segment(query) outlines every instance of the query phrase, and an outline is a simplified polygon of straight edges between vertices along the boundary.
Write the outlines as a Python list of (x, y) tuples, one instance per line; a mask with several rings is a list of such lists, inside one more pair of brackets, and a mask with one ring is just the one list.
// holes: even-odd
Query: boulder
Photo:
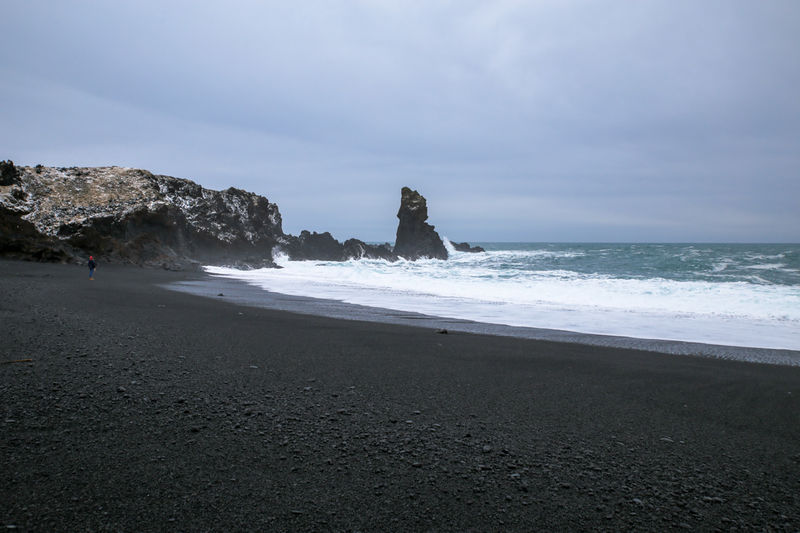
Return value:
[(416, 191), (404, 186), (401, 192), (401, 204), (397, 216), (399, 220), (394, 250), (395, 254), (408, 260), (414, 260), (422, 258), (448, 259), (448, 254), (442, 240), (433, 226), (427, 223), (428, 216), (426, 199)]
[(366, 243), (360, 240), (351, 238), (344, 242), (344, 254), (346, 259), (380, 259), (395, 262), (398, 258), (389, 244), (374, 245)]
[(339, 242), (328, 232), (320, 233), (303, 230), (300, 234), (294, 241), (293, 245), (289, 247), (289, 255), (292, 260), (307, 260), (340, 261), (343, 257), (343, 245)]
[(14, 185), (18, 180), (18, 172), (12, 160), (5, 161), (0, 161), (0, 186), (7, 186)]
[(451, 244), (455, 250), (461, 252), (476, 253), (485, 252), (485, 249), (479, 246), (470, 246), (470, 244), (466, 242), (459, 243), (451, 242)]

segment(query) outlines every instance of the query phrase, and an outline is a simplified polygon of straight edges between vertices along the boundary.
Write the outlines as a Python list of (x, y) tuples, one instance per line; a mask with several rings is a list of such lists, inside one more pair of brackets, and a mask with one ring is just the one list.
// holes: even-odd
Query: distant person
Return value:
[(90, 256), (88, 262), (89, 274), (89, 278), (90, 280), (94, 280), (94, 272), (96, 268), (97, 265), (93, 258), (93, 256)]

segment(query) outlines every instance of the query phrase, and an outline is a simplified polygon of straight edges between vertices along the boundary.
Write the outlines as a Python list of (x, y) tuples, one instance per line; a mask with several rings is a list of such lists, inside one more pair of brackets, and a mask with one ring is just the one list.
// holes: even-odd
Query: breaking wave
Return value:
[[(486, 244), (487, 253), (458, 253), (447, 243), (451, 257), (448, 261), (432, 260), (407, 261), (355, 260), (343, 262), (291, 261), (283, 255), (275, 259), (282, 268), (245, 271), (207, 266), (208, 273), (243, 280), (261, 289), (284, 294), (336, 300), (353, 304), (496, 324), (653, 339), (661, 339), (764, 348), (800, 350), (800, 283), (794, 283), (788, 263), (763, 263), (769, 254), (738, 253), (729, 246), (719, 249), (674, 245), (574, 245)], [(784, 261), (797, 258), (797, 249), (779, 253)]]

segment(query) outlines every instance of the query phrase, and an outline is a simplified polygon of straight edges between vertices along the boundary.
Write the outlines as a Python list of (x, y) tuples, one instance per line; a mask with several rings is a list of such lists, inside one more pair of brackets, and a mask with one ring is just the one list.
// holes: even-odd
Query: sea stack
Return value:
[(441, 259), (448, 259), (448, 253), (440, 237), (433, 226), (425, 222), (428, 218), (426, 199), (416, 191), (404, 186), (401, 192), (401, 204), (397, 216), (399, 220), (394, 250), (395, 254), (408, 260), (415, 260), (423, 257)]

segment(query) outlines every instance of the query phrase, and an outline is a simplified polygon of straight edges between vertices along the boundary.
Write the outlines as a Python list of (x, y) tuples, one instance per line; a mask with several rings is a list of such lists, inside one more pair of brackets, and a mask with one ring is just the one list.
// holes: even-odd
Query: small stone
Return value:
[(489, 453), (492, 451), (492, 447), (489, 445), (484, 445), (482, 448), (482, 452), (485, 453)]

